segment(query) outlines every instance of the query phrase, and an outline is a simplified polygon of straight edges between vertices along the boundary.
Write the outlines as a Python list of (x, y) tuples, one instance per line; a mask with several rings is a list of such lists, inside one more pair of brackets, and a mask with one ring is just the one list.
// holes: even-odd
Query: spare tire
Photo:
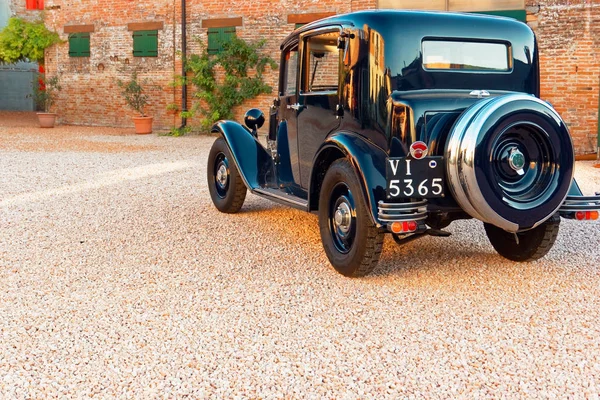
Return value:
[(555, 214), (566, 198), (574, 174), (574, 153), (572, 141), (565, 123), (550, 105), (530, 95), (516, 93), (481, 100), (465, 110), (454, 124), (447, 140), (445, 152), (448, 185), (458, 204), (471, 216), (510, 232), (518, 232), (534, 228)]

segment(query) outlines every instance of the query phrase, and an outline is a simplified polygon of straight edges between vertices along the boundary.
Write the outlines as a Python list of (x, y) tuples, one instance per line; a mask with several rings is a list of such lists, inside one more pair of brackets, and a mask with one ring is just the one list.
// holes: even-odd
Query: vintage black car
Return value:
[(561, 217), (582, 220), (598, 219), (600, 196), (583, 196), (574, 178), (574, 150), (567, 126), (550, 104), (539, 99), (539, 74), (538, 51), (535, 35), (526, 24), (507, 18), (467, 14), (406, 11), (371, 11), (341, 15), (311, 23), (293, 32), (282, 44), (278, 95), (269, 113), (269, 129), (266, 147), (258, 140), (257, 131), (266, 120), (261, 110), (250, 109), (245, 116), (245, 127), (234, 121), (219, 121), (212, 130), (220, 134), (209, 155), (207, 177), (212, 200), (220, 212), (235, 213), (242, 207), (247, 189), (257, 195), (310, 212), (317, 212), (324, 250), (334, 268), (345, 276), (365, 276), (378, 262), (385, 233), (391, 233), (399, 244), (427, 235), (449, 236), (443, 229), (456, 219), (475, 218), (483, 222), (490, 242), (500, 255), (515, 261), (530, 261), (544, 256), (555, 242)]

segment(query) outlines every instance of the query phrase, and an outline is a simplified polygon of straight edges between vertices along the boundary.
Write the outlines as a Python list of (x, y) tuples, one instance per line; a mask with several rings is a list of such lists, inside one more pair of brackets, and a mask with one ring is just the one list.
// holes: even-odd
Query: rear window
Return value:
[(459, 41), (430, 40), (422, 41), (423, 61), (424, 69), (435, 70), (479, 71), (505, 72), (511, 70), (510, 50), (508, 45), (500, 43)]

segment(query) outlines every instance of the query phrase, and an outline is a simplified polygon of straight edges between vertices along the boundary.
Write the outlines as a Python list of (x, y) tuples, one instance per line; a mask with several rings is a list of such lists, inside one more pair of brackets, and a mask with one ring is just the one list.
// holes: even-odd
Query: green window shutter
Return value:
[(303, 23), (296, 23), (295, 25), (295, 29), (297, 29), (307, 24)]
[(208, 28), (208, 54), (215, 54), (219, 53), (223, 51), (223, 43), (229, 42), (236, 34), (236, 27), (224, 27), (220, 28)]
[(69, 57), (90, 57), (90, 32), (82, 32), (80, 33), (74, 33), (69, 36)]
[(508, 17), (516, 19), (522, 22), (526, 22), (526, 10), (503, 10), (499, 11), (489, 11), (475, 12), (473, 13), (479, 14), (483, 14), (499, 16)]
[(148, 31), (135, 31), (133, 34), (133, 55), (136, 57), (158, 57), (158, 30), (150, 30)]

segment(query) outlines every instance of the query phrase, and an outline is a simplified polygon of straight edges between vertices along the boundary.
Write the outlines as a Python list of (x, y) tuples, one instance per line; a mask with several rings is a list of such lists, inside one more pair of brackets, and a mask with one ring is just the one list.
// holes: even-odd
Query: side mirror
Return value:
[(249, 110), (245, 113), (244, 120), (246, 126), (253, 131), (256, 137), (256, 130), (261, 128), (265, 122), (265, 118), (263, 112), (258, 109), (254, 108)]

